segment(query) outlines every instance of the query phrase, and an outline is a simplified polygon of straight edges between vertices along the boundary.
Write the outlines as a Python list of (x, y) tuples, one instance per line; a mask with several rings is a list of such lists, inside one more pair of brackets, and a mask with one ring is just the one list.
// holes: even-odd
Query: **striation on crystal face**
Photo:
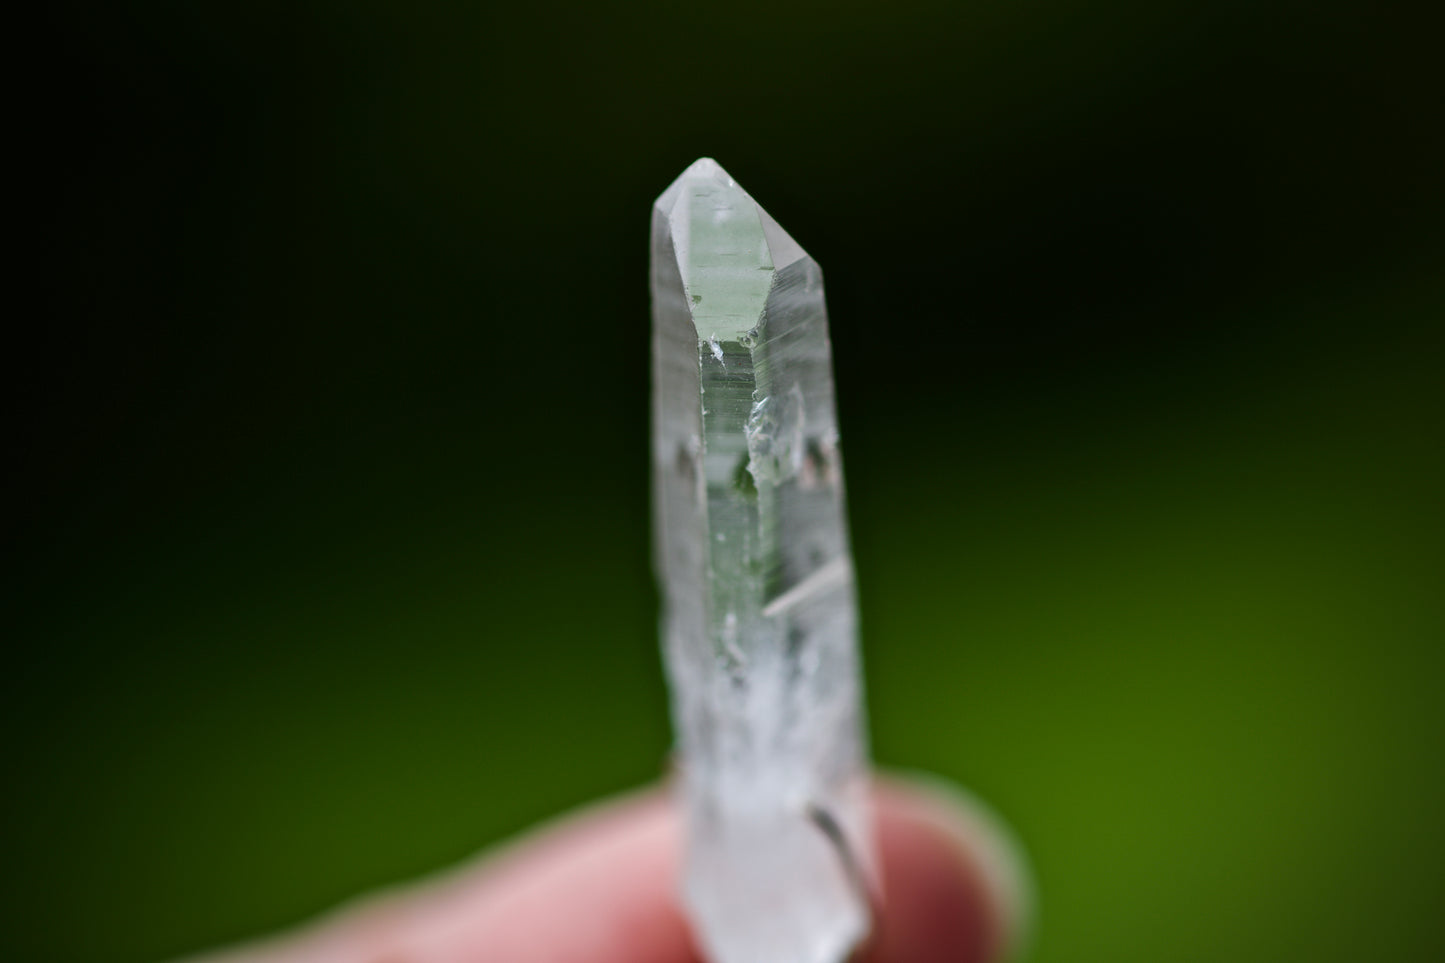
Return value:
[(682, 894), (700, 942), (713, 963), (841, 963), (868, 933), (873, 866), (865, 806), (866, 756), (854, 595), (822, 278), (818, 265), (712, 159), (701, 159), (689, 167), (655, 203), (652, 222), (654, 550), (663, 597), (663, 644), (680, 753), (688, 829)]

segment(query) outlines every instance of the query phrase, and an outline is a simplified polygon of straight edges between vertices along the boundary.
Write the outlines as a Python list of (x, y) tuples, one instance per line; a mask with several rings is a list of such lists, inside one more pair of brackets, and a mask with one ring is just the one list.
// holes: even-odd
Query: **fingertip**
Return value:
[(875, 790), (875, 820), (883, 892), (880, 918), (865, 958), (871, 963), (993, 963), (1014, 958), (1023, 947), (1032, 915), (1032, 890), (1023, 852), (1001, 820), (977, 799), (935, 776), (881, 779)]

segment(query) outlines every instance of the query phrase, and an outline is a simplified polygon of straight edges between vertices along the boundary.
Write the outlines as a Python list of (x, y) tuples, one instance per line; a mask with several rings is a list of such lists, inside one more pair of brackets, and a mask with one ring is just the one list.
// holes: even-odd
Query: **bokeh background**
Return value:
[(1404, 3), (792, 2), (713, 4), (65, 3), (48, 7), (47, 71), (28, 88), (42, 214), (20, 230), (44, 266), (21, 284), (42, 295), (11, 336), (4, 598), (5, 864), (0, 958), (39, 963), (142, 963), (300, 921), (362, 890), (437, 870), (571, 806), (659, 777), (670, 744), (649, 561), (647, 228), (649, 202), (697, 155), (715, 155), (827, 269), (877, 759), (968, 784), (1008, 818), (1032, 854), (1041, 905), (1032, 961), (1425, 961), (1445, 958), (1442, 462), (1445, 179), (1438, 31)]

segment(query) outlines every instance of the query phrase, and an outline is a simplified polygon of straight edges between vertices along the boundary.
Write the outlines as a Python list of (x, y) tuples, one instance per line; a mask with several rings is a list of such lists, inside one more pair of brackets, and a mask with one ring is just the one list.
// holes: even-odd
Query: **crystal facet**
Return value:
[(872, 863), (865, 807), (866, 756), (854, 598), (822, 276), (819, 267), (715, 162), (702, 158), (687, 169), (655, 203), (652, 224), (654, 411), (653, 459), (656, 556), (663, 597), (663, 643), (681, 759), (688, 826), (683, 898), (703, 947), (714, 963), (841, 963), (868, 932)]

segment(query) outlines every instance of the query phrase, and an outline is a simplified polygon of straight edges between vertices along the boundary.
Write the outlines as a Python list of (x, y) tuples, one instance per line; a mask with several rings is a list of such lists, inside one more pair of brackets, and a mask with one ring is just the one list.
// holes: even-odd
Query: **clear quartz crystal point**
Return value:
[(688, 829), (682, 894), (699, 941), (713, 963), (841, 963), (868, 933), (873, 869), (865, 808), (866, 754), (854, 597), (822, 275), (818, 265), (711, 159), (701, 159), (688, 168), (655, 203), (652, 224), (651, 276), (654, 329), (654, 489), (656, 556), (663, 597), (663, 642), (680, 753)]

